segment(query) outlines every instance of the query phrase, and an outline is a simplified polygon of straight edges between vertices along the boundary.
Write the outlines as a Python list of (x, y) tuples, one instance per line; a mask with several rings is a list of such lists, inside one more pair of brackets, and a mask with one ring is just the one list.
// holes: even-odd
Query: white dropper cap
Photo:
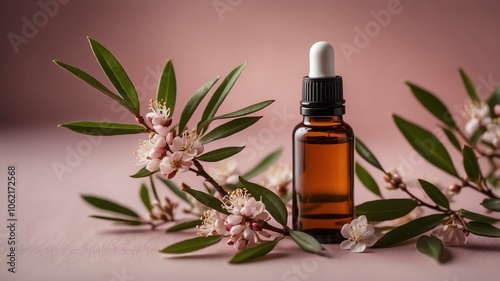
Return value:
[(309, 78), (335, 77), (334, 64), (334, 51), (332, 47), (329, 43), (323, 41), (319, 41), (310, 47), (309, 60), (310, 64), (309, 73)]

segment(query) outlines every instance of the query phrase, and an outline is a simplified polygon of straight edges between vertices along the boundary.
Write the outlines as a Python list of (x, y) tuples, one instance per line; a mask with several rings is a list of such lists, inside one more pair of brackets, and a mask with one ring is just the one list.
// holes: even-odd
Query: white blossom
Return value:
[(457, 224), (453, 221), (434, 231), (433, 234), (441, 238), (444, 244), (448, 246), (459, 246), (467, 244), (467, 233), (463, 225)]
[(353, 251), (351, 252), (364, 252), (365, 248), (373, 245), (377, 241), (376, 237), (374, 233), (374, 227), (367, 223), (367, 218), (363, 215), (356, 219), (353, 219), (350, 224), (346, 224), (342, 227), (341, 232), (342, 236), (347, 239), (340, 244), (340, 248)]
[(239, 180), (240, 171), (238, 170), (238, 166), (236, 161), (232, 160), (228, 160), (224, 161), (218, 162), (218, 164), (209, 168), (210, 173), (214, 179), (219, 185), (223, 186), (227, 184), (238, 184)]
[(226, 231), (224, 224), (224, 220), (221, 214), (215, 210), (211, 209), (204, 212), (203, 218), (201, 216), (202, 225), (198, 226), (199, 231), (198, 235), (202, 236), (225, 235)]
[(491, 122), (491, 119), (489, 115), (490, 110), (488, 105), (486, 103), (482, 102), (475, 101), (471, 101), (470, 103), (465, 106), (463, 113), (464, 117), (469, 119), (468, 120), (465, 126), (465, 131), (470, 135), (476, 132), (477, 129), (481, 126), (485, 126)]
[(179, 151), (183, 151), (187, 156), (195, 157), (203, 153), (204, 148), (202, 143), (200, 141), (200, 136), (196, 133), (196, 129), (191, 130), (186, 130), (182, 133), (182, 137), (177, 135), (173, 140), (171, 148), (173, 152)]
[(486, 131), (482, 134), (481, 138), (484, 142), (489, 143), (495, 148), (499, 148), (500, 146), (500, 119), (496, 118), (486, 126)]
[(170, 179), (174, 177), (178, 171), (180, 172), (184, 172), (189, 170), (193, 163), (192, 161), (192, 157), (190, 157), (181, 152), (177, 151), (170, 155), (165, 156), (162, 160), (159, 166), (162, 174), (166, 176)]
[(153, 129), (159, 134), (163, 136), (167, 136), (170, 131), (169, 127), (173, 121), (170, 117), (170, 109), (166, 107), (166, 102), (163, 102), (150, 100), (150, 108), (151, 112), (147, 113), (146, 116), (147, 120), (153, 125)]

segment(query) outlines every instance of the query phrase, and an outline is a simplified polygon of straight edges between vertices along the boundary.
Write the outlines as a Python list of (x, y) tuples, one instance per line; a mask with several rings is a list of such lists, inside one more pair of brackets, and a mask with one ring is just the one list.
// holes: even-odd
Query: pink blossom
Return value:
[(171, 155), (168, 155), (163, 158), (159, 166), (162, 174), (166, 176), (170, 179), (176, 175), (177, 171), (183, 172), (188, 171), (192, 164), (192, 157), (190, 157), (181, 152), (175, 152)]

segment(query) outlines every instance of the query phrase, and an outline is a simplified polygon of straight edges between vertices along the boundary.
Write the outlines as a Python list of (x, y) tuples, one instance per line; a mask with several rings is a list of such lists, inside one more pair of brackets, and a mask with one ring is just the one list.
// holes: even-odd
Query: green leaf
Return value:
[(253, 113), (262, 109), (274, 102), (274, 100), (267, 100), (262, 102), (254, 104), (239, 110), (229, 113), (211, 118), (207, 120), (200, 125), (200, 127), (208, 127), (211, 122), (215, 120), (233, 118), (244, 116)]
[(283, 202), (280, 197), (270, 190), (264, 187), (254, 183), (248, 181), (241, 177), (240, 176), (239, 180), (243, 186), (245, 188), (249, 191), (256, 200), (260, 200), (265, 204), (266, 209), (273, 218), (280, 224), (284, 227), (287, 225), (288, 213), (286, 206)]
[(82, 121), (60, 124), (59, 127), (64, 127), (69, 129), (75, 132), (88, 135), (103, 136), (123, 135), (128, 134), (134, 134), (143, 133), (147, 131), (143, 126), (132, 124), (101, 122)]
[(378, 186), (378, 185), (374, 179), (369, 173), (369, 172), (364, 169), (357, 161), (355, 167), (356, 174), (364, 186), (370, 191), (379, 197), (382, 197), (382, 195)]
[(208, 82), (195, 92), (195, 93), (186, 104), (181, 114), (179, 125), (179, 132), (184, 132), (185, 127), (195, 111), (198, 107), (201, 102), (206, 95), (217, 81), (218, 81), (219, 77), (216, 77)]
[(138, 96), (136, 90), (133, 85), (130, 79), (121, 65), (113, 55), (103, 46), (98, 42), (94, 40), (89, 37), (87, 37), (95, 57), (106, 75), (117, 91), (123, 99), (130, 107), (134, 109), (134, 113), (139, 116), (140, 109)]
[(204, 144), (220, 139), (230, 136), (234, 134), (243, 130), (252, 125), (259, 120), (261, 116), (257, 117), (243, 117), (229, 121), (215, 128), (211, 131), (206, 134), (199, 140)]
[(458, 178), (458, 175), (450, 156), (441, 142), (435, 136), (435, 135), (423, 128), (417, 125), (405, 120), (397, 115), (393, 115), (393, 119), (401, 132), (412, 146), (421, 156), (432, 164), (450, 174)]
[(450, 208), (449, 201), (445, 195), (444, 195), (440, 189), (433, 184), (422, 179), (418, 180), (422, 188), (432, 201), (438, 205), (439, 205), (447, 209), (449, 209)]
[(487, 102), (490, 109), (490, 116), (497, 116), (497, 114), (495, 114), (494, 109), (495, 105), (496, 105), (500, 104), (500, 87), (497, 87), (492, 94), (492, 95), (488, 100), (488, 102)]
[(124, 206), (106, 199), (87, 195), (83, 195), (80, 197), (93, 206), (100, 209), (120, 214), (126, 215), (131, 217), (140, 218), (140, 216), (134, 211)]
[(162, 253), (176, 254), (187, 253), (199, 250), (213, 245), (218, 243), (222, 240), (223, 236), (204, 236), (182, 241), (169, 246), (159, 251)]
[(464, 84), (469, 96), (473, 102), (478, 102), (480, 101), (475, 90), (474, 86), (471, 81), (470, 79), (463, 69), (460, 68), (459, 71)]
[(133, 178), (138, 178), (147, 177), (152, 175), (160, 171), (159, 170), (159, 169), (154, 171), (150, 171), (145, 167), (144, 167), (139, 170), (139, 171), (132, 175), (129, 176)]
[(461, 146), (459, 140), (457, 138), (454, 133), (449, 130), (445, 128), (443, 128), (443, 130), (451, 144), (459, 151), (463, 150), (461, 148)]
[(432, 215), (426, 216), (418, 218), (396, 228), (388, 232), (381, 238), (377, 241), (373, 247), (377, 247), (379, 248), (391, 246), (398, 243), (402, 242), (417, 236), (433, 229), (441, 223), (441, 221), (448, 215), (442, 214), (434, 214)]
[(234, 69), (227, 75), (219, 86), (214, 93), (212, 97), (209, 101), (203, 113), (200, 121), (198, 124), (197, 131), (199, 132), (206, 131), (207, 127), (201, 127), (200, 125), (205, 121), (215, 116), (216, 113), (220, 106), (227, 96), (241, 73), (246, 63), (239, 66)]
[(181, 199), (187, 203), (192, 206), (192, 204), (187, 197), (185, 193), (171, 180), (159, 177), (160, 181), (164, 183), (171, 191)]
[(304, 232), (299, 231), (295, 231), (287, 227), (288, 232), (289, 232), (291, 237), (297, 244), (303, 250), (307, 252), (316, 253), (321, 252), (319, 251), (324, 250), (324, 248), (315, 238), (308, 234)]
[(467, 175), (470, 179), (472, 181), (477, 183), (480, 179), (481, 175), (481, 173), (477, 158), (472, 148), (466, 145), (465, 145), (462, 152), (463, 156), (463, 164)]
[(152, 207), (150, 199), (148, 190), (145, 184), (142, 184), (141, 187), (140, 192), (140, 196), (143, 203), (146, 208), (147, 208), (150, 213), (152, 209)]
[(364, 144), (359, 138), (356, 138), (355, 144), (355, 148), (358, 154), (369, 163), (380, 170), (385, 173), (385, 171), (375, 156)]
[(271, 166), (278, 160), (282, 153), (282, 148), (279, 148), (264, 157), (261, 161), (248, 171), (241, 176), (246, 179), (250, 179), (258, 175), (266, 170)]
[(495, 223), (500, 221), (500, 219), (495, 218), (488, 216), (487, 216), (470, 211), (464, 209), (460, 209), (460, 212), (462, 216), (466, 218), (471, 220), (476, 221), (487, 223), (491, 223), (489, 224)]
[(166, 230), (167, 233), (175, 232), (192, 228), (194, 228), (199, 225), (201, 225), (202, 221), (200, 220), (194, 220), (190, 221), (182, 222), (171, 227)]
[(419, 237), (417, 241), (416, 246), (418, 251), (433, 258), (439, 262), (440, 258), (443, 248), (443, 242), (438, 238), (432, 235), (430, 237), (425, 235)]
[(216, 162), (230, 157), (238, 153), (244, 149), (244, 147), (224, 147), (226, 148), (222, 148), (207, 152), (197, 157), (198, 161), (211, 162)]
[(166, 107), (170, 109), (170, 116), (173, 116), (175, 106), (176, 96), (176, 80), (174, 68), (171, 60), (168, 60), (165, 66), (159, 81), (156, 101), (162, 101), (166, 102)]
[(433, 94), (428, 91), (423, 89), (416, 85), (409, 82), (405, 83), (409, 86), (413, 94), (422, 105), (431, 113), (445, 124), (452, 128), (458, 128), (453, 119), (452, 116), (445, 105), (444, 105), (442, 101)]
[(472, 221), (468, 223), (467, 224), (467, 229), (472, 233), (479, 236), (489, 237), (493, 237), (496, 238), (500, 237), (500, 229), (499, 229), (488, 223), (476, 221)]
[(60, 61), (54, 60), (53, 62), (57, 65), (66, 70), (81, 80), (115, 101), (130, 111), (131, 113), (135, 114), (135, 109), (133, 108), (126, 102), (121, 98), (115, 94), (93, 77), (87, 73), (82, 70), (70, 65), (64, 63)]
[(482, 201), (481, 205), (488, 209), (496, 212), (500, 212), (500, 199), (488, 198)]
[(384, 221), (399, 218), (411, 212), (418, 204), (414, 200), (410, 199), (384, 199), (380, 200), (369, 201), (356, 206), (356, 216), (365, 215), (369, 221)]
[(160, 201), (160, 200), (156, 190), (156, 187), (152, 176), (149, 176), (151, 188), (153, 192), (154, 197), (159, 203)]
[(137, 220), (133, 220), (120, 218), (103, 216), (92, 215), (89, 217), (104, 220), (113, 221), (117, 223), (122, 224), (134, 226), (141, 225), (144, 223), (142, 222)]
[(232, 263), (241, 263), (258, 258), (264, 256), (270, 252), (277, 244), (283, 237), (281, 236), (272, 241), (268, 241), (257, 244), (257, 245), (250, 248), (247, 248), (235, 254), (229, 262)]
[(220, 200), (213, 196), (203, 192), (194, 189), (186, 188), (182, 190), (191, 195), (198, 201), (202, 204), (221, 213), (225, 214), (229, 214), (226, 209), (225, 210), (222, 206), (223, 204)]

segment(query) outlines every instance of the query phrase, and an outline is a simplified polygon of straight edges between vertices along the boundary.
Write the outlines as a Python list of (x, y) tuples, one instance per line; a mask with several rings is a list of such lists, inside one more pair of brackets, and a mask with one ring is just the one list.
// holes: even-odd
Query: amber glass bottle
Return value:
[[(354, 134), (350, 126), (344, 122), (342, 117), (345, 112), (341, 77), (327, 73), (322, 77), (305, 76), (303, 84), (303, 95), (301, 105), (301, 112), (304, 121), (296, 126), (293, 133), (293, 170), (294, 174), (293, 203), (293, 228), (308, 233), (322, 243), (336, 243), (345, 240), (340, 233), (342, 226), (354, 218), (353, 178)], [(331, 58), (333, 64), (333, 48)], [(311, 53), (311, 59), (315, 57)], [(322, 54), (321, 58), (326, 58)]]

